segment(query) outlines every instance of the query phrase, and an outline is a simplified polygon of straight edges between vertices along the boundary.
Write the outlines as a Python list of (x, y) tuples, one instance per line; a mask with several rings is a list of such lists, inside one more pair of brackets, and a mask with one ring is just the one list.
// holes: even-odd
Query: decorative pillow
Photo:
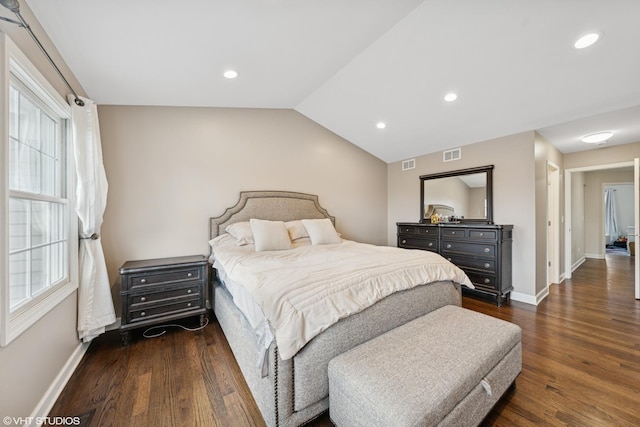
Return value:
[(309, 237), (309, 236), (301, 220), (294, 220), (292, 221), (285, 222), (285, 225), (288, 230), (290, 236), (291, 242), (302, 238)]
[(250, 222), (245, 221), (243, 222), (238, 222), (230, 225), (226, 227), (225, 231), (235, 238), (238, 246), (240, 246), (254, 243), (254, 238), (251, 227)]
[(274, 221), (255, 219), (250, 219), (250, 223), (255, 243), (255, 250), (258, 251), (284, 250), (292, 248), (291, 242), (288, 231), (283, 221)]
[(310, 237), (312, 245), (317, 245), (343, 243), (335, 229), (330, 219), (326, 218), (324, 219), (305, 219), (301, 220)]

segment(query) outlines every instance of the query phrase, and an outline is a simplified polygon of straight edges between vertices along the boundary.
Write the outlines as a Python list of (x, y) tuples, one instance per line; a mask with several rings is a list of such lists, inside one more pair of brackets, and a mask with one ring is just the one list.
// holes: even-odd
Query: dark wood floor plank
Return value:
[[(463, 307), (518, 324), (523, 330), (523, 369), (514, 388), (506, 393), (483, 422), (484, 427), (519, 426), (640, 426), (640, 302), (634, 299), (633, 280), (633, 257), (607, 256), (606, 260), (588, 260), (562, 284), (551, 286), (549, 295), (538, 307), (513, 301), (501, 307), (484, 301), (463, 298)], [(49, 416), (71, 416), (96, 411), (88, 418), (89, 426), (265, 426), (218, 323), (213, 319), (202, 331), (192, 332), (171, 328), (161, 337), (146, 339), (136, 332), (129, 347), (122, 347), (118, 332), (108, 332), (94, 341), (53, 408)], [(312, 427), (331, 426), (329, 415), (325, 414), (308, 425)], [(185, 321), (191, 328), (195, 319)]]

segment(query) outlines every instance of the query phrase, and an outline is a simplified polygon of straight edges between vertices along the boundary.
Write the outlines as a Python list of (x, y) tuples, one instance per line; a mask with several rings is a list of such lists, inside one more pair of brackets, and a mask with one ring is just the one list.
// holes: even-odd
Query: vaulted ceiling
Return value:
[[(151, 0), (20, 0), (27, 3), (89, 96), (98, 104), (272, 108), (294, 109), (386, 162), (390, 162), (529, 130), (537, 130), (564, 153), (594, 148), (578, 140), (582, 135), (602, 130), (615, 131), (606, 146), (640, 141), (640, 2), (633, 0), (482, 0), (185, 0), (181, 1)], [(602, 37), (590, 48), (577, 49), (572, 45), (579, 37), (595, 31)], [(235, 79), (224, 78), (223, 72), (233, 69), (239, 74)], [(451, 103), (442, 98), (452, 91), (459, 97)], [(383, 121), (385, 129), (375, 126)]]

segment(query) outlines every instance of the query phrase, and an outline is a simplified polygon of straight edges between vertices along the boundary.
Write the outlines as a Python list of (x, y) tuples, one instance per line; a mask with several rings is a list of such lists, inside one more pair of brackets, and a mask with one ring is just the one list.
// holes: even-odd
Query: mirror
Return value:
[(493, 224), (492, 177), (493, 165), (419, 176), (421, 182), (420, 195), (421, 210), (420, 215), (420, 222), (427, 223), (432, 222), (431, 216), (436, 213), (441, 218), (441, 222), (460, 222), (464, 223), (475, 222)]

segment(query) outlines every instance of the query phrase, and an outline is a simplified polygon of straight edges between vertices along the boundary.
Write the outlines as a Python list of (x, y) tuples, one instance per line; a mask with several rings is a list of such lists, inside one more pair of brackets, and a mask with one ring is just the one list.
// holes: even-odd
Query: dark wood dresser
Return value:
[(120, 329), (124, 346), (129, 343), (129, 334), (132, 329), (146, 327), (159, 324), (186, 317), (199, 315), (201, 327), (205, 324), (206, 309), (205, 296), (207, 277), (207, 259), (202, 255), (133, 261), (128, 261), (120, 267), (122, 308), (121, 323)]
[(512, 225), (477, 224), (469, 223), (462, 224), (442, 223), (437, 224), (423, 223), (397, 223), (397, 245), (402, 248), (426, 250), (438, 253), (462, 269), (467, 275), (474, 285), (476, 289), (462, 288), (465, 295), (495, 300), (498, 306), (502, 305), (513, 289), (512, 282)]

